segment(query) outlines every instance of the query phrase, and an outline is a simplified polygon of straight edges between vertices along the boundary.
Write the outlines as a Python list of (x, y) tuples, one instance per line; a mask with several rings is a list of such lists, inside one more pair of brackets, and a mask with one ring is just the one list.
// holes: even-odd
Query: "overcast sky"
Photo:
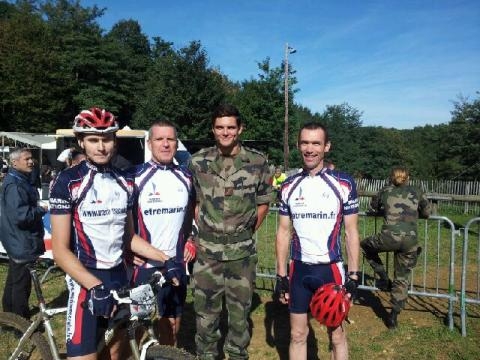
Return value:
[(461, 95), (472, 100), (479, 96), (480, 84), (480, 0), (401, 0), (363, 1), (277, 0), (177, 0), (173, 1), (81, 0), (83, 6), (97, 5), (106, 9), (105, 15), (98, 20), (106, 32), (118, 21), (124, 19), (136, 19), (148, 37), (159, 36), (180, 48), (195, 40), (200, 40), (210, 59), (210, 66), (218, 68), (231, 79), (240, 81), (258, 77), (257, 63), (269, 57), (273, 67), (280, 66), (285, 54), (285, 43), (289, 44), (298, 51), (288, 56), (289, 62), (296, 71), (297, 80), (295, 102), (309, 108), (314, 112), (323, 112), (326, 105), (348, 103), (363, 113), (362, 120), (364, 125), (391, 127), (402, 129), (450, 122), (454, 101)]

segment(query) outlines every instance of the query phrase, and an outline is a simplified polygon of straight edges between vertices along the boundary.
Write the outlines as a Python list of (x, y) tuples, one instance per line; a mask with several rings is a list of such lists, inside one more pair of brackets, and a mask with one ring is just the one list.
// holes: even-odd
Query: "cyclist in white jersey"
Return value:
[[(195, 256), (195, 246), (190, 235), (192, 226), (194, 205), (194, 195), (192, 181), (192, 176), (189, 170), (174, 164), (174, 157), (176, 153), (178, 144), (176, 128), (169, 120), (155, 120), (149, 130), (149, 138), (147, 144), (152, 154), (151, 160), (135, 168), (136, 201), (134, 207), (134, 216), (136, 232), (139, 236), (164, 253), (170, 258), (169, 263), (174, 262), (172, 267), (182, 271), (178, 272), (179, 283), (174, 286), (168, 284), (159, 290), (157, 296), (159, 313), (160, 317), (157, 328), (160, 335), (160, 343), (175, 346), (186, 296), (187, 280), (184, 270), (187, 262), (192, 261)], [(165, 265), (148, 259), (143, 263), (135, 267), (133, 279), (135, 283), (141, 283), (148, 279), (152, 273), (158, 269), (162, 271)]]
[[(329, 283), (344, 284), (351, 297), (355, 297), (358, 279), (359, 243), (358, 224), (358, 201), (355, 182), (348, 174), (324, 167), (324, 157), (330, 148), (327, 129), (318, 123), (306, 123), (299, 132), (298, 145), (304, 164), (303, 171), (295, 174), (285, 180), (281, 187), (280, 196), (279, 221), (276, 240), (277, 272), (276, 291), (281, 303), (289, 303), (291, 332), (289, 351), (290, 359), (307, 359), (308, 313), (311, 299), (316, 289), (323, 284)], [(333, 359), (348, 359), (348, 349), (345, 328), (341, 325), (335, 328), (327, 327)], [(346, 246), (348, 258), (348, 277), (345, 276), (342, 254), (341, 229), (345, 224)], [(289, 244), (291, 259), (287, 277), (287, 264), (289, 253)], [(290, 228), (291, 223), (293, 229), (290, 235)]]
[[(109, 112), (98, 108), (81, 111), (75, 118), (73, 129), (79, 144), (87, 156), (85, 161), (60, 173), (53, 184), (50, 195), (53, 255), (57, 265), (65, 271), (69, 295), (66, 327), (67, 357), (78, 359), (97, 359), (96, 344), (100, 330), (108, 325), (107, 321), (115, 312), (115, 304), (109, 290), (119, 288), (128, 284), (124, 259), (126, 248), (144, 257), (167, 262), (168, 257), (134, 234), (132, 212), (134, 182), (119, 170), (112, 168), (110, 162), (114, 152), (118, 127), (115, 117)], [(119, 358), (123, 350), (120, 341), (125, 335), (118, 332), (111, 348), (106, 350), (111, 354), (99, 354), (97, 358)]]

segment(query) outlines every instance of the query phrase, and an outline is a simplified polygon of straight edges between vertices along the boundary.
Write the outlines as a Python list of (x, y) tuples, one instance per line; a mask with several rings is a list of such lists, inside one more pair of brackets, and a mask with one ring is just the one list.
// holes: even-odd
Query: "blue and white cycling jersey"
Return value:
[[(137, 201), (135, 202), (134, 215), (136, 231), (139, 236), (170, 257), (179, 255), (183, 260), (183, 252), (185, 241), (185, 235), (182, 230), (185, 215), (189, 206), (193, 200), (193, 193), (192, 176), (188, 169), (173, 164), (169, 165), (163, 165), (150, 161), (135, 168), (135, 180)], [(147, 260), (145, 267), (152, 267), (154, 263)]]
[(50, 194), (50, 211), (52, 215), (72, 214), (71, 249), (85, 267), (97, 269), (110, 269), (120, 264), (123, 260), (124, 246), (124, 235), (127, 218), (127, 212), (133, 207), (133, 194), (134, 186), (133, 179), (129, 178), (120, 170), (107, 167), (98, 167), (86, 160), (76, 166), (65, 170), (59, 174), (52, 187)]
[(355, 181), (351, 176), (345, 173), (324, 168), (314, 176), (310, 176), (305, 170), (286, 179), (281, 188), (281, 201), (278, 214), (291, 217), (293, 225), (293, 231), (291, 245), (291, 259), (313, 264), (327, 264), (342, 261), (341, 247), (341, 230), (344, 216), (358, 213), (359, 206)]

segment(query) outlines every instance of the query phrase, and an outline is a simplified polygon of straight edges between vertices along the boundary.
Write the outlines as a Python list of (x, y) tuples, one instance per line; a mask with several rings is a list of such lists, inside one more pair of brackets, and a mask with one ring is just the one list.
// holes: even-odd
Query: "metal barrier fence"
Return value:
[[(464, 229), (464, 240), (462, 258), (461, 293), (460, 297), (461, 319), (461, 328), (462, 336), (466, 336), (467, 304), (480, 305), (480, 217), (476, 217), (468, 221)], [(470, 235), (476, 235), (476, 243), (470, 243)], [(475, 224), (477, 226), (476, 233), (475, 233), (472, 228)], [(474, 263), (470, 267), (469, 265), (470, 261)]]
[[(463, 234), (449, 218), (441, 216), (432, 216), (427, 220), (419, 220), (418, 233), (418, 242), (422, 250), (417, 262), (417, 266), (413, 269), (408, 294), (417, 296), (447, 301), (447, 322), (450, 330), (454, 329), (454, 307), (460, 303), (461, 307), (460, 311), (462, 331), (462, 335), (466, 336), (465, 324), (466, 320), (466, 304), (480, 304), (480, 237), (478, 230), (476, 247), (471, 245), (469, 250), (468, 236), (473, 223), (477, 223), (480, 230), (480, 218), (471, 219), (465, 226), (465, 240), (463, 244), (463, 257), (462, 253), (462, 243), (457, 241), (457, 237)], [(277, 215), (277, 209), (273, 208), (257, 233), (257, 247), (259, 255), (259, 262), (257, 268), (257, 276), (263, 289), (270, 289), (274, 286), (272, 280), (275, 276), (275, 235), (278, 222)], [(359, 230), (361, 239), (378, 232), (383, 222), (381, 218), (370, 217), (361, 212), (359, 220)], [(362, 273), (360, 289), (369, 290), (377, 290), (374, 273), (367, 262), (363, 260), (361, 265)], [(476, 267), (476, 274), (469, 270), (468, 274), (474, 278), (468, 284), (474, 283), (476, 287), (473, 291), (467, 285), (467, 259), (474, 263), (471, 267)], [(391, 253), (380, 254), (389, 273), (393, 274), (393, 262)], [(473, 248), (475, 253), (471, 254)]]

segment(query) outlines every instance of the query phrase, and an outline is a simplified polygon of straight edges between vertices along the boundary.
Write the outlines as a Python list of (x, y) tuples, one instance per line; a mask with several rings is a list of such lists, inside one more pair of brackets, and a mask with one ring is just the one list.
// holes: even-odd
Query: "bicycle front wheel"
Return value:
[[(22, 335), (26, 332), (31, 323), (27, 320), (20, 316), (12, 313), (0, 312), (0, 327), (1, 359), (10, 359), (11, 356), (17, 348)], [(14, 359), (23, 360), (51, 360), (52, 358), (48, 343), (41, 333), (35, 331), (25, 342), (20, 351), (19, 355)]]
[(195, 356), (182, 349), (171, 346), (163, 345), (153, 345), (147, 349), (146, 356), (146, 360), (175, 360), (179, 359), (186, 360), (195, 360), (196, 358)]

